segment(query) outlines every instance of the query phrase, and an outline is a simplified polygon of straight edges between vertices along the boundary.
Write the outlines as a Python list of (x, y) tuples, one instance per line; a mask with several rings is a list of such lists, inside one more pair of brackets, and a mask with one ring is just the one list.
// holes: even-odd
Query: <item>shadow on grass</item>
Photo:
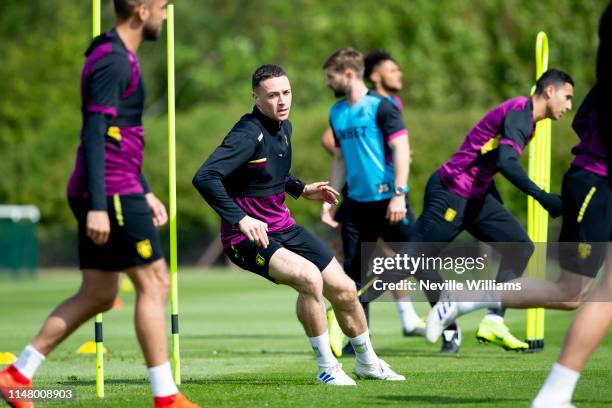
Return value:
[(498, 361), (503, 359), (514, 360), (521, 355), (528, 356), (531, 354), (515, 352), (507, 352), (500, 349), (498, 353), (492, 353), (490, 354), (471, 349), (466, 352), (460, 351), (457, 353), (443, 353), (439, 352), (438, 346), (434, 345), (431, 350), (424, 350), (421, 348), (416, 348), (410, 349), (409, 346), (405, 348), (376, 348), (376, 353), (382, 357), (408, 357), (431, 358), (477, 358), (483, 360), (490, 359), (488, 360)]
[[(380, 400), (398, 402), (407, 402), (405, 403), (440, 405), (453, 406), (467, 404), (477, 404), (481, 403), (489, 406), (493, 406), (504, 403), (511, 403), (516, 406), (527, 406), (530, 402), (520, 398), (506, 398), (500, 397), (496, 398), (460, 397), (434, 396), (430, 395), (399, 395), (395, 396), (381, 396), (376, 399)], [(608, 400), (577, 399), (572, 401), (573, 402), (583, 404), (594, 404), (607, 406), (612, 403), (612, 401)]]
[(292, 377), (287, 379), (282, 379), (278, 378), (274, 379), (264, 379), (257, 377), (243, 377), (241, 378), (230, 378), (208, 379), (190, 379), (183, 381), (183, 385), (238, 385), (261, 386), (277, 386), (281, 385), (292, 386), (320, 386), (312, 379), (308, 379), (306, 378), (302, 380)]
[[(149, 386), (149, 381), (144, 378), (140, 379), (105, 379), (104, 382), (105, 385), (128, 385)], [(69, 386), (96, 386), (96, 380), (76, 380), (67, 380), (59, 381), (58, 384)]]
[(424, 404), (452, 406), (467, 404), (479, 404), (477, 403), (487, 404), (490, 406), (494, 406), (501, 403), (516, 403), (513, 405), (527, 405), (528, 402), (520, 398), (487, 398), (467, 397), (463, 398), (459, 397), (434, 396), (430, 395), (399, 395), (395, 396), (382, 396), (378, 397), (378, 400), (419, 404), (419, 403)]
[(269, 349), (250, 349), (234, 350), (221, 349), (217, 350), (210, 350), (204, 355), (201, 353), (190, 354), (188, 353), (181, 355), (194, 358), (205, 357), (210, 358), (211, 355), (217, 357), (220, 355), (231, 356), (250, 356), (252, 357), (256, 355), (301, 355), (301, 356), (305, 355), (314, 357), (312, 351), (306, 350), (291, 350)]
[(275, 334), (213, 334), (203, 335), (185, 334), (181, 334), (181, 338), (184, 339), (208, 340), (225, 339), (291, 339), (300, 338), (304, 336), (300, 334), (291, 335)]

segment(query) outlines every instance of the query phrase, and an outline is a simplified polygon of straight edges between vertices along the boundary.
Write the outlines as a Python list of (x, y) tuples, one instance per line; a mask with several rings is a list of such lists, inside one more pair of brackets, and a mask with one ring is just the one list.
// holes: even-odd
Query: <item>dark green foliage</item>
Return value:
[[(534, 43), (537, 32), (544, 29), (550, 37), (551, 65), (568, 71), (576, 81), (577, 105), (594, 80), (598, 18), (607, 1), (578, 1), (476, 0), (472, 1), (388, 0), (375, 4), (370, 1), (276, 0), (245, 1), (183, 0), (176, 4), (177, 132), (179, 228), (185, 232), (204, 229), (204, 235), (216, 230), (218, 221), (189, 184), (193, 173), (240, 115), (250, 109), (250, 75), (262, 63), (279, 63), (289, 74), (294, 89), (295, 173), (310, 181), (327, 178), (329, 160), (319, 145), (319, 137), (327, 122), (327, 111), (334, 99), (325, 87), (321, 63), (337, 47), (354, 46), (364, 51), (383, 47), (392, 53), (404, 69), (406, 86), (402, 96), (407, 106), (405, 116), (415, 154), (411, 176), (412, 202), (420, 211), (424, 182), (437, 165), (448, 158), (476, 119), (503, 99), (527, 93), (534, 80)], [(0, 76), (4, 79), (0, 84), (0, 203), (34, 203), (42, 209), (43, 228), (72, 223), (65, 197), (65, 185), (72, 169), (80, 125), (79, 76), (91, 32), (89, 1), (82, 0), (32, 1), (4, 0), (0, 3)], [(145, 167), (150, 184), (160, 197), (167, 196), (165, 36), (161, 42), (146, 44), (139, 51), (149, 91)], [(558, 190), (562, 173), (571, 159), (569, 148), (576, 142), (567, 118), (554, 126), (553, 189)], [(318, 204), (288, 199), (298, 221), (314, 225), (319, 214)], [(512, 211), (524, 215), (525, 197), (502, 182), (501, 190)], [(103, 30), (113, 25), (111, 2), (105, 2)]]

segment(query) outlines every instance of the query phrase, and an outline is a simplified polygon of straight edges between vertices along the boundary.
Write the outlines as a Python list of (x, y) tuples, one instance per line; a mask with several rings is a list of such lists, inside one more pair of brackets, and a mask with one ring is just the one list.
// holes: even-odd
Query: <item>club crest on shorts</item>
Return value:
[(444, 219), (448, 222), (452, 222), (455, 218), (457, 213), (455, 212), (457, 211), (451, 208), (448, 208), (445, 213), (444, 215)]
[(151, 243), (149, 239), (148, 239), (141, 241), (137, 242), (136, 247), (138, 253), (143, 259), (147, 259), (151, 257), (153, 255), (153, 251)]
[(259, 254), (257, 254), (255, 260), (257, 265), (261, 267), (263, 267), (265, 264), (265, 259)]
[(578, 248), (578, 253), (581, 259), (585, 259), (589, 257), (591, 253), (592, 248), (590, 244), (586, 243), (579, 243)]

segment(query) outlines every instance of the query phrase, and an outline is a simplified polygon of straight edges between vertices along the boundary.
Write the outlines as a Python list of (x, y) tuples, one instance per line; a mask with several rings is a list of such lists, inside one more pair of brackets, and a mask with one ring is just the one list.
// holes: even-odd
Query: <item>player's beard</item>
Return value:
[(383, 89), (388, 93), (393, 94), (400, 92), (402, 88), (400, 87), (390, 85), (387, 83), (383, 81), (381, 84)]
[(154, 41), (158, 39), (159, 38), (161, 34), (162, 28), (161, 24), (159, 25), (154, 25), (150, 23), (145, 23), (143, 30), (143, 38), (146, 40)]
[(348, 91), (347, 87), (343, 84), (337, 84), (339, 85), (335, 87), (331, 87), (331, 88), (333, 91), (336, 98), (339, 98), (346, 97), (348, 93)]
[(334, 93), (334, 96), (337, 98), (341, 98), (346, 96), (346, 91), (343, 89), (333, 89)]

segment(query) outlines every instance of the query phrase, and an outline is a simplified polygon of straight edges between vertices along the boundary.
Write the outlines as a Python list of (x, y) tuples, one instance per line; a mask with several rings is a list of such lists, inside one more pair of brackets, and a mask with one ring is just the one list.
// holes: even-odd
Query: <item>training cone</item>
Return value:
[[(76, 352), (79, 354), (95, 354), (96, 352), (96, 343), (92, 341), (89, 341), (80, 346)], [(107, 353), (107, 351), (108, 351), (106, 347), (103, 347), (103, 353)]]
[(118, 309), (122, 308), (124, 304), (123, 303), (119, 297), (115, 298), (112, 308), (113, 309)]
[(121, 280), (120, 287), (120, 291), (124, 293), (130, 293), (134, 292), (134, 287), (132, 283), (129, 279), (123, 278)]
[(14, 363), (17, 359), (17, 357), (13, 354), (9, 352), (0, 352), (0, 365), (5, 365)]

